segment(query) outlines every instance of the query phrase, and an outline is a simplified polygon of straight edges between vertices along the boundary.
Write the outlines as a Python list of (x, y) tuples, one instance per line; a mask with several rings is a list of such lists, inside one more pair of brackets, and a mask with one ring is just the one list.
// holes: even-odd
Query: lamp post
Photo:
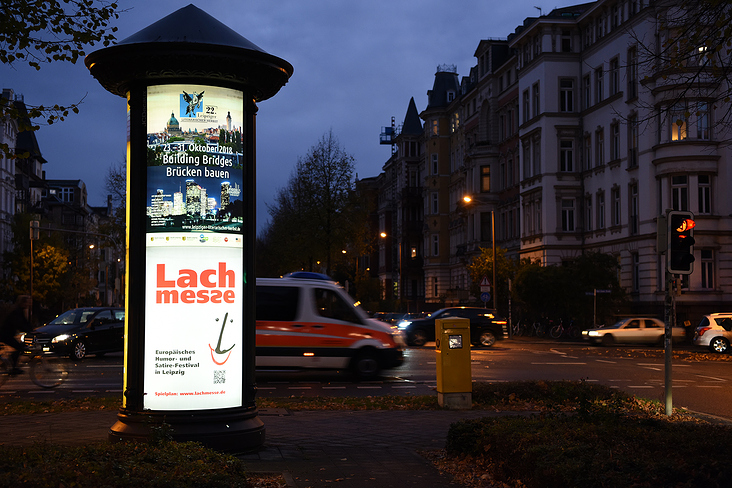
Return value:
[[(497, 294), (496, 271), (497, 264), (496, 263), (496, 249), (495, 228), (495, 224), (494, 211), (492, 210), (490, 211), (491, 217), (491, 230), (492, 252), (492, 283), (494, 288), (492, 296), (493, 302), (493, 309), (497, 310), (497, 303), (496, 298)], [(466, 195), (463, 197), (463, 201), (466, 205), (471, 203), (473, 199), (470, 195)]]

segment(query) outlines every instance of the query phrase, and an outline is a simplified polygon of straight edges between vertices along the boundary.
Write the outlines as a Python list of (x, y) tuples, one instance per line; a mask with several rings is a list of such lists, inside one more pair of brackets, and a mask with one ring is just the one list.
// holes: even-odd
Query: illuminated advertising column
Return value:
[(242, 137), (243, 117), (243, 94), (239, 91), (220, 87), (183, 84), (151, 86), (147, 87), (147, 191), (149, 198), (146, 220), (145, 345), (144, 408), (155, 410), (184, 410), (235, 407), (242, 405), (243, 343), (243, 234), (244, 208), (242, 199), (244, 154)]
[(109, 441), (150, 440), (162, 424), (175, 440), (197, 441), (217, 449), (238, 452), (257, 449), (264, 443), (265, 427), (258, 415), (255, 399), (255, 302), (256, 174), (255, 127), (258, 102), (274, 96), (294, 72), (290, 63), (267, 53), (193, 4), (186, 6), (116, 44), (87, 55), (85, 65), (106, 90), (127, 100), (127, 233), (124, 391), (117, 421), (109, 430)]

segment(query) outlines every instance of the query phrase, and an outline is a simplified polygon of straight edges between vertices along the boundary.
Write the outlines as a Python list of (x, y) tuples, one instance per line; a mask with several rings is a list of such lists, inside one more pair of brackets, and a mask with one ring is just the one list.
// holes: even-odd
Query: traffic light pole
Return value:
[(673, 284), (673, 275), (665, 270), (666, 295), (665, 298), (665, 323), (664, 346), (665, 372), (664, 376), (665, 384), (665, 412), (667, 416), (671, 416), (673, 411), (672, 400), (672, 333), (676, 318), (676, 313), (675, 292)]

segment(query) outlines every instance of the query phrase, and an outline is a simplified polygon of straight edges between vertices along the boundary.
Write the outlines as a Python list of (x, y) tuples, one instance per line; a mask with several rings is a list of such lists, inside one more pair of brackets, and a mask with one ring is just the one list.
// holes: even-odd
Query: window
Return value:
[(711, 203), (711, 183), (709, 175), (698, 175), (698, 214), (712, 214)]
[(432, 153), (431, 155), (432, 169), (432, 174), (434, 175), (438, 175), (439, 173), (438, 158), (438, 154), (436, 153)]
[(628, 99), (632, 99), (637, 97), (638, 75), (638, 61), (637, 48), (634, 46), (629, 48), (627, 56), (627, 83)]
[(560, 79), (560, 112), (574, 112), (574, 79), (564, 79)]
[(314, 293), (315, 293), (316, 311), (320, 316), (341, 321), (349, 322), (359, 324), (363, 323), (356, 312), (354, 307), (347, 302), (339, 295), (332, 290), (320, 288), (315, 288)]
[(591, 86), (590, 75), (586, 75), (583, 79), (583, 104), (582, 109), (587, 109), (592, 105), (591, 98)]
[(672, 176), (672, 206), (673, 210), (682, 211), (688, 211), (688, 179), (686, 175), (681, 175), (677, 176)]
[[(632, 291), (636, 293), (640, 291), (640, 261), (639, 254), (636, 252), (631, 254), (632, 274)], [(651, 323), (650, 321), (646, 323)]]
[(531, 158), (530, 143), (526, 142), (523, 145), (523, 170), (524, 176), (523, 174), (524, 179), (530, 178), (532, 176), (531, 171)]
[(708, 289), (714, 289), (714, 255), (712, 250), (703, 249), (700, 251), (701, 257), (701, 288)]
[(295, 287), (284, 287), (280, 286), (276, 287), (263, 286), (256, 288), (256, 320), (283, 321), (295, 321), (299, 303), (300, 289)]
[(679, 141), (687, 138), (687, 125), (686, 108), (681, 104), (676, 104), (669, 110), (670, 130), (671, 134), (669, 138), (673, 141)]
[(434, 136), (439, 136), (439, 129), (438, 120), (432, 120), (431, 123), (431, 135)]
[(603, 78), (604, 74), (603, 71), (603, 67), (600, 67), (595, 70), (595, 103), (601, 102), (604, 98), (604, 89)]
[(533, 175), (535, 176), (541, 174), (541, 147), (540, 140), (537, 136), (532, 142), (533, 146)]
[(432, 255), (435, 256), (439, 256), (439, 234), (433, 234), (432, 237)]
[(610, 157), (611, 161), (620, 159), (620, 128), (619, 123), (615, 123), (611, 125), (611, 153)]
[(628, 124), (628, 167), (633, 168), (638, 167), (638, 145), (639, 135), (638, 116), (634, 114), (629, 117)]
[(592, 168), (592, 150), (591, 135), (585, 135), (584, 144), (584, 164), (583, 169), (588, 170)]
[(561, 52), (572, 52), (572, 40), (571, 31), (567, 29), (563, 29), (561, 39)]
[(620, 198), (620, 188), (613, 188), (611, 192), (612, 198), (612, 213), (611, 211), (612, 225), (615, 226), (620, 226), (620, 213), (621, 209)]
[(527, 89), (523, 94), (523, 118), (524, 122), (526, 122), (531, 118), (530, 115), (530, 103), (529, 92)]
[(639, 232), (639, 205), (638, 184), (632, 184), (629, 189), (630, 195), (630, 223), (629, 221), (630, 233), (632, 235), (637, 235)]
[(596, 167), (604, 165), (604, 129), (599, 129), (596, 133), (596, 144), (595, 165)]
[(533, 94), (533, 116), (535, 117), (539, 115), (540, 111), (540, 98), (539, 83), (535, 83), (532, 88)]
[(561, 172), (574, 172), (573, 160), (574, 161), (574, 140), (561, 140), (560, 143), (560, 168), (559, 168)]
[(451, 90), (448, 90), (447, 93), (447, 99), (448, 103), (453, 101), (455, 98), (455, 92)]
[(697, 105), (696, 115), (697, 123), (697, 138), (703, 140), (710, 140), (710, 129), (709, 110), (709, 106), (707, 102), (699, 102)]
[(619, 80), (619, 71), (620, 69), (619, 64), (619, 60), (617, 57), (610, 60), (610, 74), (609, 81), (610, 85), (609, 87), (611, 96), (616, 94), (620, 91)]
[(586, 231), (592, 231), (592, 225), (593, 217), (592, 198), (588, 195), (586, 198), (586, 206), (585, 225)]
[(597, 228), (601, 229), (605, 228), (605, 207), (604, 192), (599, 192), (597, 195)]
[(73, 202), (74, 196), (74, 189), (72, 188), (62, 188), (61, 191), (62, 197), (62, 201), (65, 202)]
[(431, 213), (434, 214), (438, 214), (439, 212), (439, 194), (436, 192), (432, 192), (431, 195)]
[(562, 231), (567, 232), (571, 232), (575, 230), (574, 219), (574, 199), (562, 199), (561, 204), (561, 221)]
[(481, 172), (481, 181), (480, 192), (490, 192), (490, 166), (481, 166), (480, 170)]

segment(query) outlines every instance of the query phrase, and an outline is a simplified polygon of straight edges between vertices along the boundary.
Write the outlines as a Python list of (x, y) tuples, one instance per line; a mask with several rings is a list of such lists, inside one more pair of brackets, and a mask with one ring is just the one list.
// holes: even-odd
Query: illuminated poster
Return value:
[(156, 410), (189, 410), (237, 407), (242, 405), (243, 349), (243, 248), (242, 231), (244, 210), (241, 192), (243, 181), (243, 94), (239, 91), (211, 86), (179, 84), (152, 86), (147, 88), (147, 182), (145, 331), (144, 408)]

